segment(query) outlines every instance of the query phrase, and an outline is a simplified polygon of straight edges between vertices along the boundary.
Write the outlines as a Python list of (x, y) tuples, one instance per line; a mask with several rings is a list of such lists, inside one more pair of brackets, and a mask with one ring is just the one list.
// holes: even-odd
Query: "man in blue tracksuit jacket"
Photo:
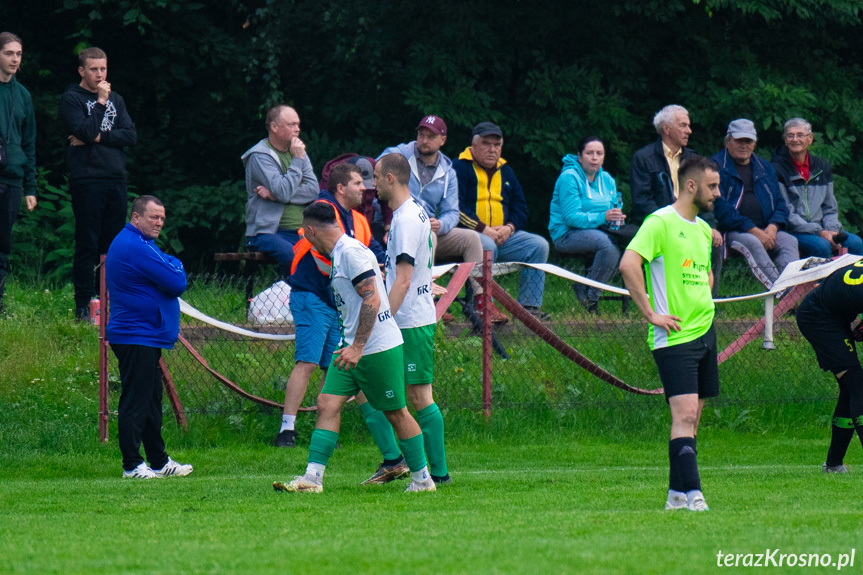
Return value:
[[(106, 283), (110, 300), (110, 315), (105, 333), (118, 360), (122, 389), (118, 410), (118, 437), (123, 463), (123, 477), (144, 479), (187, 475), (192, 472), (192, 466), (177, 463), (167, 455), (161, 433), (162, 417), (162, 374), (159, 364), (162, 349), (172, 349), (179, 335), (179, 296), (186, 290), (186, 275), (183, 265), (178, 259), (163, 253), (154, 243), (164, 225), (165, 211), (162, 203), (156, 197), (144, 195), (134, 201), (130, 220), (111, 243), (106, 260)], [(140, 446), (143, 441), (149, 467), (140, 454)]]

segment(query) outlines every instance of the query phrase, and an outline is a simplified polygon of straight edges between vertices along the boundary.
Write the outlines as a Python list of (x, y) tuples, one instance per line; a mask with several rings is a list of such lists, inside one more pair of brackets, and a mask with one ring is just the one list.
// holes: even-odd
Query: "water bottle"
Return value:
[[(622, 198), (622, 194), (616, 191), (614, 201), (613, 208), (622, 209), (623, 205)], [(620, 228), (621, 222), (619, 219), (617, 219), (609, 223), (609, 229), (613, 230), (617, 230)]]

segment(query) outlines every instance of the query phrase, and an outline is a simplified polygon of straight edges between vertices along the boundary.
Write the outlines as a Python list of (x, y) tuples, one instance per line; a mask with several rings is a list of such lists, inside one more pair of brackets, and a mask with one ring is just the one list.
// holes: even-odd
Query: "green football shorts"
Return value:
[(414, 328), (402, 329), (402, 334), (404, 342), (405, 383), (414, 385), (429, 384), (433, 382), (433, 342), (435, 330), (435, 324)]
[(364, 393), (372, 407), (381, 411), (393, 411), (406, 407), (404, 370), (396, 367), (404, 365), (402, 344), (389, 350), (363, 356), (354, 369), (347, 371), (340, 370), (334, 363), (337, 357), (334, 355), (327, 371), (326, 379), (321, 393), (344, 396), (356, 395), (360, 390)]

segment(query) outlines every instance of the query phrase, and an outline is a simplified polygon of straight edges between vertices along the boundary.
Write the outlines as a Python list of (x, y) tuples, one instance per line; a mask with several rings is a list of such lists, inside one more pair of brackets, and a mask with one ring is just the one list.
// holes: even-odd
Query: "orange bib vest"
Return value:
[[(310, 251), (319, 270), (323, 274), (329, 276), (331, 273), (332, 264), (331, 260), (320, 254), (304, 236), (304, 229), (299, 230), (300, 239), (294, 247), (294, 255), (291, 268), (291, 274), (294, 273), (301, 259)], [(352, 210), (354, 226), (354, 237), (368, 247), (372, 237), (370, 226), (365, 216), (356, 210)], [(333, 206), (335, 212), (336, 220), (342, 232), (347, 233), (345, 226), (341, 218), (338, 207), (327, 200), (316, 200)]]

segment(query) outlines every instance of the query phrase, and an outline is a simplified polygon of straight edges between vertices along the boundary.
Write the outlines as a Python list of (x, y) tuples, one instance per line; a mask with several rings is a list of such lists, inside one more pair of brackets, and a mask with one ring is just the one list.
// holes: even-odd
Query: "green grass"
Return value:
[[(260, 444), (174, 450), (176, 459), (195, 463), (192, 476), (147, 482), (122, 480), (115, 445), (92, 446), (76, 454), (5, 457), (0, 472), (0, 563), (8, 573), (702, 573), (715, 568), (717, 552), (757, 553), (773, 547), (788, 553), (847, 553), (859, 543), (859, 472), (842, 477), (821, 475), (819, 467), (826, 444), (823, 432), (801, 431), (770, 435), (715, 430), (701, 433), (699, 447), (703, 487), (712, 511), (702, 514), (662, 511), (667, 483), (667, 450), (663, 435), (648, 439), (615, 438), (548, 433), (543, 440), (520, 441), (517, 433), (496, 441), (455, 439), (448, 447), (453, 483), (434, 494), (404, 495), (404, 481), (380, 487), (358, 486), (379, 460), (370, 444), (345, 440), (330, 462), (322, 495), (275, 493), (269, 483), (302, 472), (306, 449), (278, 450)], [(859, 447), (852, 444), (850, 463), (861, 462)]]
[[(538, 341), (518, 334), (502, 338), (514, 359), (495, 362), (494, 412), (490, 421), (479, 415), (479, 339), (465, 335), (454, 339), (438, 334), (439, 374), (453, 483), (434, 494), (404, 495), (404, 482), (376, 488), (359, 486), (380, 460), (355, 405), (344, 412), (340, 449), (333, 455), (322, 496), (274, 493), (270, 483), (303, 472), (314, 416), (299, 416), (300, 446), (292, 451), (269, 448), (280, 414), (236, 399), (215, 386), (194, 388), (192, 381), (178, 380), (182, 400), (198, 399), (221, 413), (190, 416), (189, 432), (178, 431), (166, 407), (165, 434), (172, 457), (196, 465), (191, 477), (144, 482), (122, 480), (113, 417), (110, 443), (96, 441), (96, 330), (72, 322), (71, 288), (54, 291), (24, 289), (13, 283), (7, 293), (11, 317), (0, 322), (0, 573), (706, 573), (716, 569), (716, 552), (761, 553), (768, 548), (790, 553), (849, 553), (859, 539), (861, 451), (856, 438), (848, 452), (852, 473), (845, 477), (821, 475), (833, 405), (828, 401), (799, 401), (835, 394), (835, 384), (824, 374), (799, 368), (812, 362), (811, 352), (790, 334), (778, 334), (779, 350), (768, 354), (751, 346), (721, 368), (724, 397), (705, 408), (698, 444), (703, 485), (710, 513), (663, 512), (667, 475), (668, 412), (661, 398), (632, 397), (597, 381)], [(650, 381), (652, 367), (640, 323), (610, 337), (578, 325), (565, 339), (634, 381)], [(244, 378), (244, 368), (266, 359), (279, 365), (277, 377), (284, 375), (284, 351), (257, 344), (234, 347), (219, 343), (230, 353), (222, 364)], [(257, 382), (275, 397), (282, 379)], [(217, 302), (224, 289), (202, 292), (200, 301)], [(564, 297), (568, 286), (548, 283)], [(577, 310), (560, 321), (584, 317)], [(243, 301), (229, 294), (234, 309)], [(112, 406), (118, 397), (113, 379)]]

